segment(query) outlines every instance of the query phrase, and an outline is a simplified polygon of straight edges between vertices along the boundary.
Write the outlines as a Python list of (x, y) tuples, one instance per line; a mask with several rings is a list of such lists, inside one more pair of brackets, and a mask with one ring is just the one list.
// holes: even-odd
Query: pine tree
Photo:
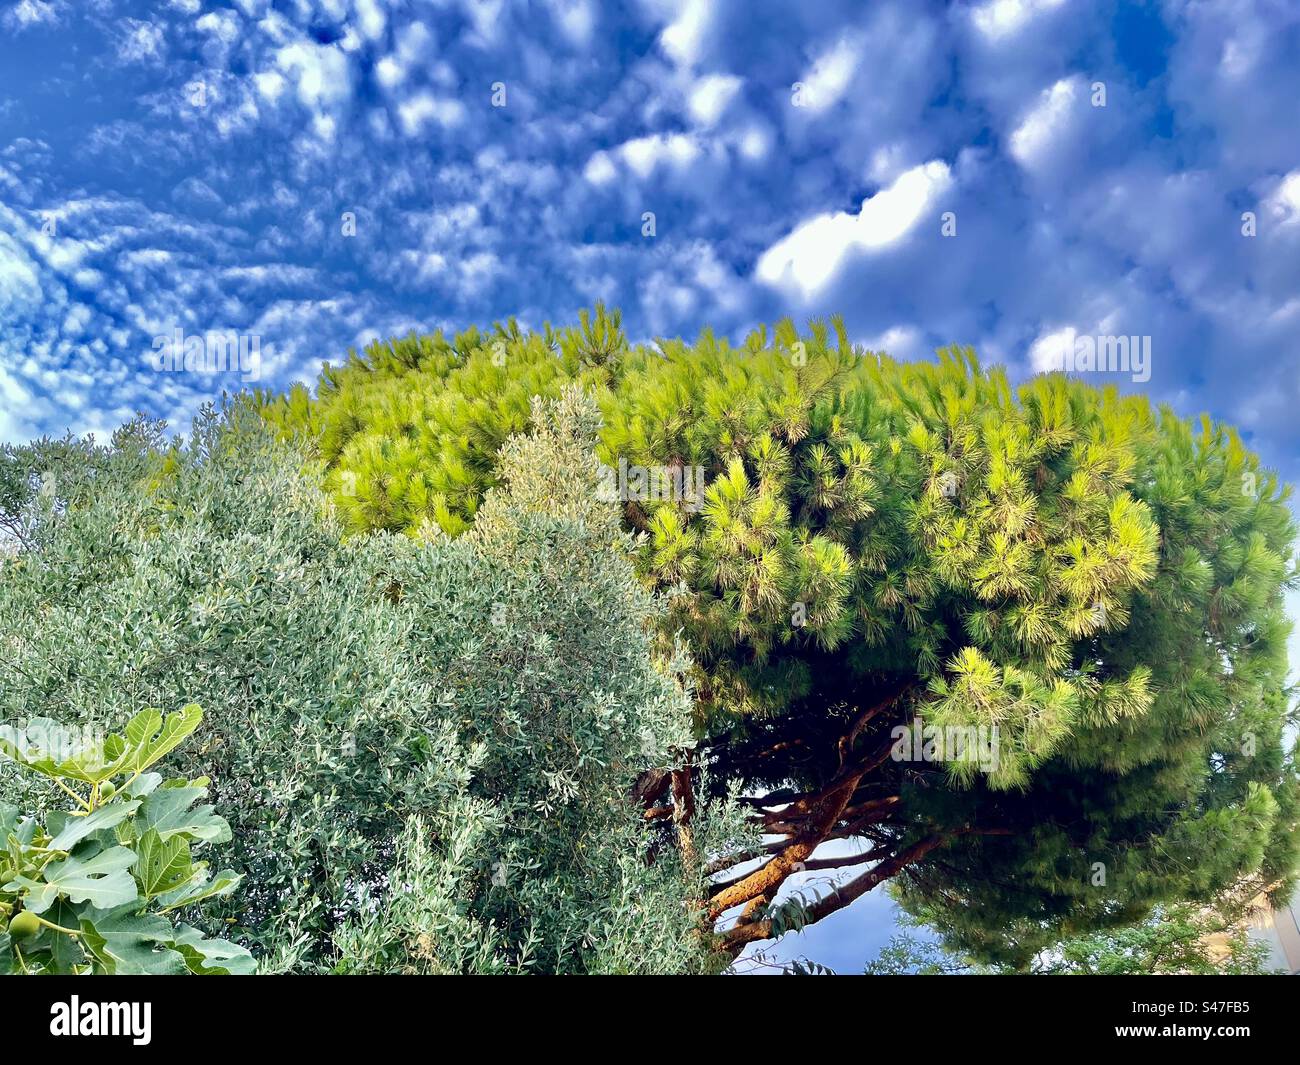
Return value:
[[(740, 914), (724, 936), (730, 950), (839, 909), (890, 878), (907, 907), (941, 927), (954, 947), (999, 964), (1025, 964), (1042, 946), (1076, 934), (1135, 923), (1165, 900), (1204, 900), (1250, 876), (1285, 890), (1297, 862), (1298, 775), (1282, 741), (1287, 712), (1284, 589), (1296, 585), (1289, 493), (1229, 429), (1054, 373), (1016, 387), (965, 349), (943, 350), (935, 362), (904, 364), (849, 344), (841, 323), (757, 330), (738, 348), (712, 335), (630, 348), (613, 317), (600, 308), (576, 328), (525, 335), (514, 326), (378, 344), (323, 374), (317, 396), (257, 397), (262, 413), (284, 430), (317, 440), (339, 503), (353, 528), (467, 530), (495, 477), (501, 441), (527, 424), (529, 398), (577, 381), (597, 397), (604, 419), (598, 455), (610, 468), (658, 471), (673, 485), (698, 466), (708, 487), (700, 499), (621, 490), (625, 525), (637, 535), (637, 567), (650, 586), (676, 592), (663, 634), (684, 636), (696, 661), (697, 723), (711, 780), (744, 779), (756, 822), (769, 836), (758, 869), (714, 884), (711, 915)], [(836, 890), (777, 905), (777, 893), (793, 874), (844, 870)], [(661, 780), (642, 783), (651, 811), (681, 806)], [(834, 838), (860, 841), (854, 857), (826, 858), (817, 849)]]

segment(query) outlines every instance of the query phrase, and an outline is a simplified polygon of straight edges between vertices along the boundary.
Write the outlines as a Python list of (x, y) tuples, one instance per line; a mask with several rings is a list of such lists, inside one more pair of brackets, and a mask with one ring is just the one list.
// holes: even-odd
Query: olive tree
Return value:
[[(508, 469), (472, 538), (378, 534), (347, 538), (299, 453), (277, 443), (238, 410), (204, 413), (187, 439), (166, 440), (159, 425), (133, 422), (104, 447), (68, 439), (0, 451), (0, 518), (18, 547), (0, 574), (0, 721), (18, 722), (33, 710), (76, 729), (118, 720), (129, 706), (199, 702), (206, 712), (192, 744), (168, 756), (169, 772), (204, 775), (233, 832), (226, 859), (242, 880), (238, 898), (213, 900), (208, 919), (253, 947), (267, 969), (538, 971), (628, 970), (656, 966), (695, 971), (715, 963), (699, 924), (705, 873), (686, 848), (661, 848), (654, 860), (629, 788), (641, 772), (675, 772), (692, 743), (684, 663), (657, 659), (650, 630), (661, 606), (635, 579), (615, 506), (594, 500), (594, 407), (576, 395), (534, 413), (535, 435), (507, 446)], [(39, 786), (6, 774), (4, 792), (40, 802)], [(691, 831), (708, 838), (708, 811)]]

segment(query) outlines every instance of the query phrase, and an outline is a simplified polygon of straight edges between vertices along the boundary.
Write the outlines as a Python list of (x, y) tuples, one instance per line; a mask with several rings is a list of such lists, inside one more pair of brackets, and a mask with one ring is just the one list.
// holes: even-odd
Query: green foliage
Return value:
[[(447, 662), (444, 683), (454, 688), (460, 739), (471, 753), (471, 769), (437, 806), (408, 822), (383, 899), (370, 906), (340, 935), (342, 971), (493, 972), (699, 972), (717, 964), (698, 929), (699, 914), (685, 902), (703, 892), (702, 875), (685, 867), (677, 851), (666, 848), (647, 866), (644, 835), (628, 787), (641, 768), (673, 764), (690, 745), (689, 700), (672, 677), (653, 669), (650, 632), (656, 604), (635, 580), (615, 508), (596, 501), (597, 464), (591, 452), (597, 421), (593, 405), (571, 392), (534, 410), (535, 433), (505, 445), (497, 488), (486, 496), (473, 532), (459, 546), (444, 545), (436, 556), (454, 557), (467, 572), (452, 585), (421, 569), (401, 578), (403, 603), (421, 618), (440, 613), (470, 619), (471, 634), (444, 624), (421, 629), (415, 651), (428, 660)], [(709, 832), (707, 816), (696, 831)]]
[(149, 708), (131, 717), (123, 733), (97, 737), (81, 734), (40, 717), (22, 729), (0, 725), (0, 754), (26, 770), (48, 778), (77, 803), (72, 810), (22, 816), (15, 806), (0, 805), (0, 831), (6, 844), (0, 854), (0, 916), (9, 926), (0, 935), (0, 974), (247, 974), (256, 968), (252, 956), (241, 946), (207, 937), (187, 924), (174, 925), (171, 914), (210, 899), (232, 894), (241, 878), (230, 870), (209, 874), (206, 861), (194, 861), (193, 849), (230, 840), (230, 826), (208, 806), (192, 807), (207, 794), (207, 779), (165, 781), (150, 769), (194, 731), (203, 714), (192, 704), (169, 716)]
[(328, 409), (316, 407), (301, 387), (281, 399), (259, 397), (267, 417), (287, 429), (307, 429), (317, 441), (329, 469), (327, 481), (346, 527), (354, 531), (414, 531), (431, 522), (454, 536), (466, 530), (488, 488), (497, 483), (494, 457), (510, 436), (528, 428), (532, 396), (556, 396), (569, 381), (595, 385), (606, 378), (601, 366), (626, 345), (617, 319), (602, 312), (564, 333), (522, 334), (512, 321), (485, 334), (473, 328), (449, 341), (442, 336), (410, 336), (368, 348), (364, 359), (353, 356), (344, 367), (324, 367), (318, 392), (332, 397)]
[[(1282, 737), (1287, 718), (1284, 591), (1296, 583), (1290, 494), (1229, 429), (1054, 373), (1013, 388), (1001, 370), (982, 368), (970, 350), (944, 350), (936, 362), (904, 364), (851, 345), (838, 321), (800, 336), (789, 322), (753, 334), (738, 348), (712, 335), (632, 349), (601, 309), (575, 329), (523, 335), (514, 327), (377, 344), (323, 375), (317, 396), (257, 397), (259, 411), (284, 433), (315, 442), (349, 529), (465, 531), (498, 478), (500, 443), (527, 423), (527, 397), (579, 383), (594, 395), (604, 416), (597, 455), (610, 466), (703, 467), (707, 484), (702, 508), (681, 499), (624, 499), (624, 527), (638, 534), (637, 567), (651, 588), (676, 591), (661, 631), (683, 636), (693, 654), (698, 733), (712, 745), (724, 777), (739, 772), (754, 789), (819, 787), (836, 771), (832, 737), (855, 712), (901, 690), (892, 721), (918, 713), (929, 725), (998, 729), (1000, 756), (988, 775), (967, 764), (885, 763), (870, 780), (875, 794), (901, 796), (896, 815), (876, 831), (897, 848), (938, 833), (946, 844), (900, 874), (904, 904), (946, 929), (954, 945), (994, 961), (1022, 963), (1062, 936), (1134, 923), (1163, 901), (1208, 898), (1247, 875), (1286, 886), (1300, 856), (1300, 783)], [(756, 762), (751, 751), (778, 743), (805, 756)]]
[[(0, 720), (39, 702), (50, 717), (92, 730), (142, 704), (165, 705), (198, 700), (208, 711), (193, 745), (173, 752), (168, 763), (179, 776), (211, 775), (214, 800), (234, 827), (229, 861), (245, 878), (237, 904), (218, 900), (208, 910), (273, 968), (306, 963), (330, 951), (329, 934), (354, 882), (380, 877), (388, 870), (384, 842), (400, 832), (404, 794), (434, 787), (436, 774), (422, 781), (423, 766), (456, 763), (439, 755), (453, 742), (446, 730), (426, 728), (424, 707), (437, 704), (439, 694), (419, 672), (406, 646), (411, 624), (384, 596), (390, 573), (414, 544), (341, 544), (316, 490), (301, 476), (299, 456), (206, 412), (188, 440), (167, 441), (155, 425), (133, 422), (105, 448), (44, 441), (0, 455), (8, 483), (31, 485), (9, 505), (22, 522), (25, 547), (0, 574)], [(19, 779), (11, 785), (35, 804), (44, 796)]]
[[(0, 673), (0, 718), (39, 700), (52, 716), (92, 728), (131, 701), (200, 700), (208, 709), (193, 746), (167, 755), (181, 773), (202, 762), (216, 802), (232, 825), (231, 864), (243, 878), (239, 900), (211, 899), (206, 917), (255, 949), (268, 971), (631, 971), (652, 965), (696, 972), (715, 964), (690, 899), (701, 897), (703, 876), (668, 849), (647, 865), (647, 833), (628, 793), (639, 771), (676, 765), (692, 742), (684, 660), (656, 667), (650, 631), (661, 607), (635, 578), (614, 507), (594, 502), (590, 446), (596, 412), (575, 394), (536, 414), (537, 435), (505, 444), (501, 488), (484, 499), (475, 533), (455, 541), (379, 534), (344, 539), (335, 513), (302, 470), (302, 457), (235, 410), (226, 418), (207, 411), (188, 440), (165, 441), (153, 425), (132, 424), (107, 447), (48, 441), (0, 452), (0, 484), (10, 485), (6, 524), (21, 531), (23, 549), (0, 570)], [(175, 878), (169, 832), (203, 833), (185, 803), (156, 809), (159, 838), (148, 851), (148, 878), (161, 889)], [(4, 791), (45, 798), (37, 786), (3, 777)]]
[[(1268, 945), (1250, 936), (1246, 916), (1237, 908), (1176, 903), (1157, 907), (1145, 921), (1123, 929), (1074, 937), (1050, 948), (1035, 958), (1030, 971), (1043, 975), (1276, 975), (1268, 966)], [(865, 970), (870, 975), (1016, 974), (1019, 967), (987, 965), (943, 947), (942, 943), (903, 933), (894, 937)]]

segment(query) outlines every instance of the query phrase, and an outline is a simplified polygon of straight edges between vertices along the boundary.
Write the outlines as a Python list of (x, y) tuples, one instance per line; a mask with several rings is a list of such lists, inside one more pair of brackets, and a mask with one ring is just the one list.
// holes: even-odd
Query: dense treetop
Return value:
[[(1048, 933), (1132, 920), (1163, 898), (1207, 895), (1248, 874), (1274, 882), (1295, 867), (1297, 789), (1281, 736), (1287, 715), (1284, 588), (1296, 578), (1289, 494), (1229, 429), (1056, 373), (1013, 387), (1002, 370), (982, 368), (971, 350), (943, 350), (935, 362), (905, 363), (852, 346), (839, 323), (757, 330), (737, 347), (705, 331), (697, 340), (628, 346), (615, 315), (599, 309), (571, 329), (524, 333), (513, 323), (455, 336), (413, 336), (376, 345), (323, 373), (317, 393), (258, 398), (266, 418), (316, 441), (341, 512), (352, 529), (465, 531), (495, 478), (500, 444), (528, 424), (530, 398), (575, 381), (595, 394), (604, 418), (597, 455), (612, 467), (702, 468), (707, 489), (699, 508), (682, 499), (622, 499), (644, 579), (676, 594), (664, 632), (683, 634), (697, 659), (698, 724), (723, 768), (810, 808), (762, 813), (795, 843), (822, 832), (873, 838), (883, 852), (909, 855), (901, 885), (909, 903), (988, 951), (1027, 949)], [(995, 769), (879, 760), (869, 734), (916, 712), (929, 724), (997, 727), (1001, 746)], [(766, 899), (791, 870), (723, 892), (719, 904)], [(845, 772), (863, 770), (839, 805)]]

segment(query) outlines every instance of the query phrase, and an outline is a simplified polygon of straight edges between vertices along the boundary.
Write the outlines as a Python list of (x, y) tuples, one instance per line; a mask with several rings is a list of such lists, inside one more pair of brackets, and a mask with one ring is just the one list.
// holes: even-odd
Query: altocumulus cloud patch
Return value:
[(1151, 337), (1151, 376), (1140, 386), (1188, 411), (1204, 407), (1241, 425), (1272, 464), (1295, 476), (1296, 430), (1300, 152), (1284, 127), (1300, 88), (1297, 18), (1267, 3), (1151, 4), (1140, 16), (1073, 0), (997, 0), (976, 4), (752, 5), (652, 0), (615, 9), (579, 0), (534, 4), (459, 2), (415, 8), (343, 0), (320, 8), (247, 0), (219, 10), (185, 0), (154, 6), (26, 0), (1, 6), (3, 66), (23, 89), (0, 108), (0, 432), (10, 439), (66, 429), (103, 431), (138, 408), (181, 421), (241, 375), (152, 373), (148, 358), (157, 335), (221, 330), (260, 339), (262, 384), (279, 388), (375, 336), (517, 315), (526, 326), (566, 318), (598, 298), (620, 305), (635, 338), (712, 328), (737, 336), (773, 316), (843, 313), (855, 338), (916, 358), (940, 343), (968, 342), (1021, 376), (1041, 367), (1048, 340), (1064, 333)]

